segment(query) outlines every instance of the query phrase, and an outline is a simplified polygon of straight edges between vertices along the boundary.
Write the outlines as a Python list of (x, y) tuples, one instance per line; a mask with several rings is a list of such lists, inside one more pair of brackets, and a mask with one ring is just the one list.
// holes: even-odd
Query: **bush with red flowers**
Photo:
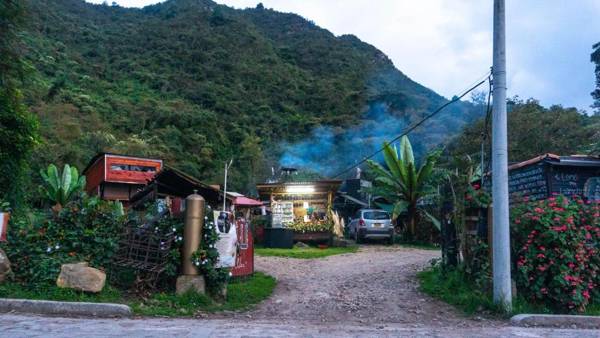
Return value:
[(513, 255), (516, 265), (516, 281), (519, 292), (533, 303), (541, 305), (560, 313), (583, 312), (588, 304), (600, 301), (600, 259), (599, 255), (600, 235), (600, 206), (596, 203), (591, 204), (578, 197), (567, 198), (563, 196), (558, 196), (535, 202), (525, 202), (512, 209), (512, 223)]

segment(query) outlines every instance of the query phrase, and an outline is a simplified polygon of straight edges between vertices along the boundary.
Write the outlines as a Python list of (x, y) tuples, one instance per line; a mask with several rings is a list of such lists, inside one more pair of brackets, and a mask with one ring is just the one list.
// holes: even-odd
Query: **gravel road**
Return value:
[(250, 312), (233, 315), (260, 320), (302, 321), (328, 323), (364, 324), (393, 323), (403, 324), (409, 327), (429, 326), (475, 327), (503, 326), (502, 322), (478, 317), (468, 318), (460, 314), (457, 310), (418, 291), (416, 272), (428, 265), (430, 260), (439, 256), (439, 251), (377, 245), (363, 245), (357, 253), (330, 256), (326, 258), (308, 260), (274, 257), (256, 257), (256, 269), (276, 277), (278, 284), (272, 297)]

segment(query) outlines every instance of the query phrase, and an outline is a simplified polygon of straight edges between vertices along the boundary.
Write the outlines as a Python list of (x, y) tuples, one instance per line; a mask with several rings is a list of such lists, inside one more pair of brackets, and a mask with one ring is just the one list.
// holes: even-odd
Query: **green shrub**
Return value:
[(66, 204), (61, 211), (55, 214), (45, 214), (40, 217), (32, 217), (20, 216), (12, 218), (8, 230), (8, 240), (2, 246), (12, 263), (12, 268), (16, 281), (32, 287), (53, 284), (59, 273), (61, 265), (65, 263), (85, 261), (95, 268), (107, 269), (118, 245), (118, 238), (121, 233), (125, 223), (125, 219), (119, 207), (118, 203), (103, 201), (95, 197), (89, 197), (82, 195), (73, 201)]
[(600, 205), (590, 204), (577, 197), (570, 199), (563, 196), (558, 196), (541, 201), (520, 204), (513, 211), (513, 256), (516, 260), (516, 280), (519, 291), (532, 303), (546, 306), (556, 312), (584, 312), (588, 304), (600, 300), (600, 295), (598, 291), (600, 274), (600, 257), (598, 257), (598, 249), (600, 234)]

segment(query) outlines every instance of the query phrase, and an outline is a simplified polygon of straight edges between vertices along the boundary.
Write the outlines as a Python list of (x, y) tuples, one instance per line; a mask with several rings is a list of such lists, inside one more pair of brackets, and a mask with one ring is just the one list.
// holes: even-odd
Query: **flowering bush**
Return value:
[[(230, 276), (229, 269), (216, 267), (218, 256), (218, 252), (215, 245), (219, 238), (213, 221), (211, 221), (212, 211), (211, 207), (207, 205), (205, 211), (205, 223), (202, 231), (203, 235), (201, 242), (201, 247), (193, 253), (191, 259), (192, 263), (198, 267), (199, 273), (205, 276), (207, 288), (211, 293), (216, 294), (225, 284)], [(180, 275), (181, 259), (181, 254), (183, 243), (184, 222), (182, 218), (172, 217), (166, 214), (156, 223), (156, 227), (163, 232), (173, 232), (175, 237), (169, 253), (169, 260), (166, 266), (163, 283), (170, 287), (175, 286), (175, 278)], [(158, 209), (158, 205), (148, 206), (148, 214), (144, 216), (149, 219), (154, 217)]]
[(480, 184), (472, 184), (474, 185), (469, 184), (465, 193), (465, 207), (470, 208), (487, 208), (491, 202), (491, 197), (489, 193), (485, 190), (481, 188)]
[(39, 217), (29, 217), (21, 215), (12, 218), (8, 230), (8, 241), (1, 244), (12, 263), (12, 268), (16, 281), (32, 286), (55, 283), (62, 264), (67, 263), (84, 261), (89, 262), (91, 266), (102, 269), (108, 268), (112, 257), (117, 249), (117, 241), (126, 220), (118, 203), (103, 201), (95, 197), (89, 197), (82, 195), (77, 199), (66, 204), (61, 211), (56, 214), (44, 214)]
[(313, 221), (305, 222), (302, 220), (297, 220), (292, 223), (287, 225), (287, 228), (292, 230), (296, 232), (304, 233), (309, 232), (331, 232), (334, 224), (330, 221), (325, 220), (323, 221)]
[[(219, 254), (216, 248), (216, 243), (219, 238), (214, 222), (207, 216), (205, 219), (205, 223), (203, 229), (203, 238), (201, 242), (201, 247), (193, 253), (191, 260), (198, 268), (199, 272), (205, 276), (207, 287), (210, 293), (215, 295), (218, 294), (226, 283), (231, 275), (229, 269), (225, 268), (217, 268), (216, 266)], [(205, 214), (208, 215), (212, 215), (212, 209), (208, 205)]]
[(541, 304), (557, 312), (580, 312), (585, 310), (588, 303), (600, 300), (598, 285), (600, 277), (600, 257), (598, 257), (600, 233), (600, 205), (590, 204), (577, 197), (569, 199), (562, 195), (537, 202), (526, 202), (516, 207), (512, 212), (513, 250), (516, 263), (516, 280), (519, 290), (534, 303)]

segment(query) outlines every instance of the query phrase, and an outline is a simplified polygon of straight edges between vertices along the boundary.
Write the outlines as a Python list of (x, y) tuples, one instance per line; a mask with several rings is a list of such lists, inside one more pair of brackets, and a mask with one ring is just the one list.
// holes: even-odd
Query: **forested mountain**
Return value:
[[(381, 51), (353, 36), (336, 36), (299, 16), (266, 9), (260, 5), (253, 9), (237, 10), (206, 0), (173, 0), (139, 9), (90, 4), (80, 0), (29, 0), (25, 8), (27, 25), (21, 36), (25, 46), (24, 59), (31, 65), (23, 90), (27, 107), (39, 117), (41, 138), (31, 169), (53, 163), (70, 163), (82, 167), (98, 150), (161, 157), (168, 163), (207, 181), (220, 181), (222, 163), (226, 158), (235, 157), (231, 180), (237, 189), (244, 190), (252, 185), (254, 178), (263, 179), (269, 168), (278, 162), (285, 146), (309, 137), (315, 137), (314, 129), (324, 126), (331, 129), (334, 139), (345, 130), (382, 116), (369, 113), (375, 106), (400, 124), (410, 124), (447, 100), (413, 81), (397, 69)], [(469, 121), (481, 115), (481, 110), (468, 103), (461, 103), (451, 107), (413, 137), (416, 150), (439, 144)], [(339, 165), (355, 161), (347, 154), (332, 154), (347, 156)]]

